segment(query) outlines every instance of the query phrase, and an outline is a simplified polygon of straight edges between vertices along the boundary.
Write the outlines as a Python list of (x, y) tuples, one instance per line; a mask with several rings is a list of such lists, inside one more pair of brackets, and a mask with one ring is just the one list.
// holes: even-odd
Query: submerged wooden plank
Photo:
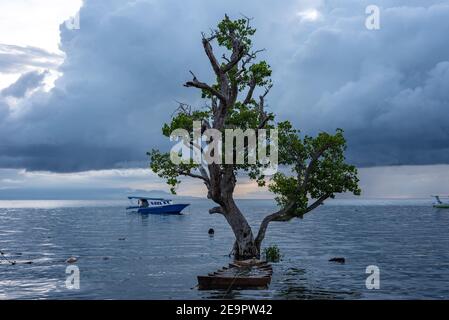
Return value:
[(226, 290), (237, 289), (257, 289), (261, 288), (266, 289), (271, 281), (271, 277), (257, 277), (259, 278), (252, 277), (228, 277), (206, 276), (198, 276), (198, 288), (201, 290), (226, 289)]
[(228, 267), (224, 267), (212, 273), (210, 273), (206, 276), (198, 276), (198, 286), (199, 290), (206, 290), (223, 289), (227, 290), (236, 289), (266, 289), (270, 283), (273, 271), (271, 266), (265, 262), (252, 259), (253, 260), (237, 261), (234, 263), (230, 263)]

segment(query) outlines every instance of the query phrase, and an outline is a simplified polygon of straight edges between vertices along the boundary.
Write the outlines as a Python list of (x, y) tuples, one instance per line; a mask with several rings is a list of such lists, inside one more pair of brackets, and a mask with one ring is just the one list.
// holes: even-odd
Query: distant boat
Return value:
[(151, 198), (145, 197), (131, 196), (127, 198), (132, 202), (136, 200), (139, 203), (133, 205), (126, 208), (127, 211), (135, 212), (143, 214), (181, 214), (181, 211), (190, 204), (173, 204), (172, 200), (160, 198)]
[(445, 202), (441, 201), (440, 196), (436, 195), (434, 196), (433, 196), (436, 200), (436, 201), (433, 205), (433, 207), (438, 208), (449, 208), (449, 202)]

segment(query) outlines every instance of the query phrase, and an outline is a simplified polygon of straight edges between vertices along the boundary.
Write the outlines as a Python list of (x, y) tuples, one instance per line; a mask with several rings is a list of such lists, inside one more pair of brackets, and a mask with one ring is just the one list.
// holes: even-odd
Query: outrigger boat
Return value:
[(131, 196), (127, 198), (132, 202), (136, 200), (138, 201), (137, 205), (135, 204), (126, 208), (126, 210), (143, 214), (181, 214), (181, 211), (190, 204), (173, 204), (172, 200), (160, 198), (151, 198), (145, 197)]
[(272, 270), (272, 266), (266, 262), (253, 259), (250, 260), (238, 261), (230, 263), (228, 267), (224, 267), (212, 273), (210, 273), (206, 276), (198, 276), (198, 290), (210, 290), (223, 289), (227, 290), (238, 289), (267, 289), (271, 281), (273, 271)]
[(449, 202), (445, 202), (441, 201), (440, 196), (436, 195), (434, 196), (433, 196), (436, 200), (436, 201), (433, 205), (434, 208), (449, 208)]

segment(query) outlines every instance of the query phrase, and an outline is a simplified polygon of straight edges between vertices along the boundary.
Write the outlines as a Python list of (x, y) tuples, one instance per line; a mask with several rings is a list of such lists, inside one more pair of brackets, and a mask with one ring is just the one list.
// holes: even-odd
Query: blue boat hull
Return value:
[(190, 205), (188, 204), (170, 204), (172, 205), (168, 205), (151, 207), (144, 208), (140, 207), (131, 207), (127, 208), (142, 214), (181, 214), (181, 211), (188, 206)]

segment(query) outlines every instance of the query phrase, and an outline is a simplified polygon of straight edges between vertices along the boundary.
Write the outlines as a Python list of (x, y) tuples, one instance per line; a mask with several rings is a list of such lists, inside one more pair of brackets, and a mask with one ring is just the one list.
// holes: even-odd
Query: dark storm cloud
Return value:
[[(70, 171), (140, 165), (146, 164), (145, 152), (153, 147), (167, 147), (170, 143), (160, 134), (161, 123), (168, 120), (179, 100), (202, 106), (196, 91), (181, 86), (189, 77), (188, 70), (193, 70), (201, 80), (209, 81), (213, 79), (200, 44), (200, 32), (209, 30), (226, 12), (236, 18), (242, 13), (252, 17), (257, 28), (256, 47), (268, 49), (264, 56), (273, 67), (275, 84), (269, 102), (270, 108), (282, 118), (288, 118), (306, 131), (345, 129), (350, 143), (349, 156), (357, 164), (424, 163), (448, 162), (449, 124), (447, 120), (449, 45), (444, 39), (449, 26), (449, 6), (439, 1), (427, 1), (422, 8), (418, 1), (376, 1), (381, 7), (381, 30), (369, 31), (364, 26), (365, 8), (371, 1), (236, 1), (217, 2), (194, 0), (187, 3), (180, 1), (86, 1), (81, 11), (80, 30), (68, 30), (61, 24), (61, 48), (67, 56), (60, 70), (63, 74), (50, 93), (38, 92), (13, 108), (0, 104), (0, 167), (23, 167), (37, 170)], [(321, 13), (315, 21), (304, 19), (296, 13), (313, 7)], [(0, 58), (0, 69), (9, 70), (20, 64), (9, 55), (9, 62)]]
[[(307, 35), (298, 35), (299, 47), (279, 83), (290, 88), (279, 99), (283, 114), (294, 119), (297, 124), (307, 131), (332, 130), (337, 127), (344, 128), (349, 141), (349, 158), (358, 165), (369, 166), (381, 165), (449, 163), (449, 45), (445, 39), (445, 30), (449, 30), (449, 5), (447, 1), (425, 1), (426, 7), (413, 7), (408, 1), (399, 6), (400, 1), (396, 1), (396, 8), (384, 1), (385, 6), (381, 11), (381, 29), (376, 31), (363, 30), (363, 17), (349, 17), (345, 10), (330, 15), (327, 22)], [(362, 0), (361, 7), (366, 4)]]
[[(50, 145), (32, 144), (17, 147), (16, 146), (0, 147), (0, 160), (5, 167), (16, 168), (26, 168), (32, 171), (39, 170), (61, 172), (68, 172), (83, 171), (103, 169), (105, 165), (105, 159), (113, 159), (108, 167), (113, 167), (114, 164), (121, 163), (121, 167), (125, 167), (130, 158), (135, 158), (139, 156), (133, 148), (103, 147), (85, 145)], [(77, 153), (80, 156), (73, 156)], [(78, 160), (82, 157), (83, 161)]]
[(145, 152), (154, 147), (166, 147), (170, 143), (161, 134), (162, 122), (168, 121), (175, 108), (177, 100), (203, 105), (198, 99), (198, 92), (183, 88), (182, 84), (190, 77), (188, 70), (194, 70), (205, 82), (213, 78), (201, 47), (201, 31), (206, 30), (224, 16), (224, 11), (239, 17), (240, 8), (235, 0), (231, 6), (235, 10), (225, 10), (226, 4), (217, 5), (194, 1), (187, 7), (180, 1), (161, 1), (157, 2), (141, 1), (112, 1), (108, 2), (86, 1), (80, 13), (80, 30), (68, 30), (61, 24), (62, 49), (66, 54), (66, 59), (60, 69), (63, 74), (50, 94), (40, 93), (24, 101), (7, 117), (0, 119), (1, 148), (0, 167), (23, 167), (37, 170), (68, 171), (129, 166), (146, 164), (147, 158)]

